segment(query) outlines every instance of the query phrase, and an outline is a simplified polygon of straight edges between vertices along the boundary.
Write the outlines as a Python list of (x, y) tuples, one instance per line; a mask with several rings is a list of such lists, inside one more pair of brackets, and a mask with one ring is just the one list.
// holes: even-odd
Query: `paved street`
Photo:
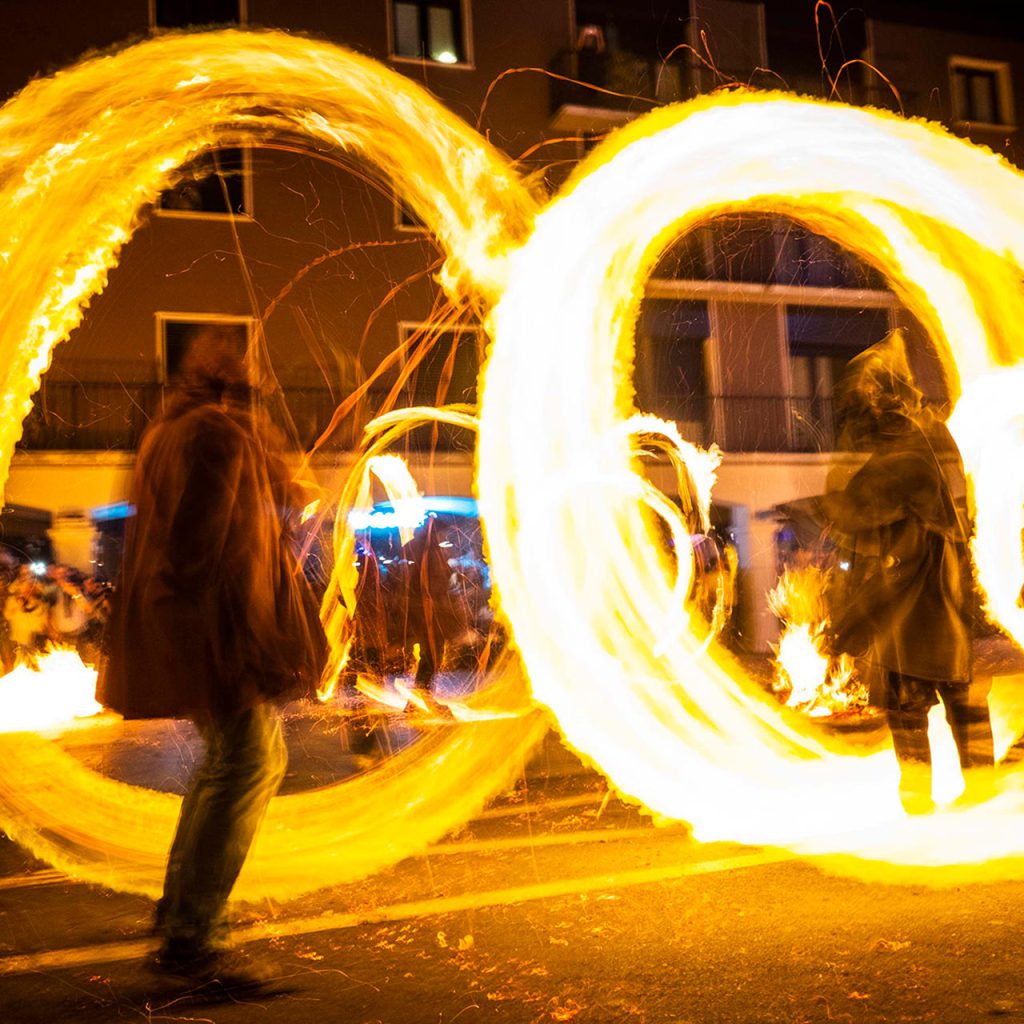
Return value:
[[(478, 819), (433, 849), (357, 884), (328, 889), (284, 904), (264, 903), (239, 909), (238, 940), (279, 963), (288, 977), (281, 994), (261, 999), (213, 999), (148, 975), (141, 963), (151, 947), (149, 901), (71, 882), (5, 840), (0, 850), (0, 1018), (10, 1022), (193, 1021), (334, 1021), (364, 1024), (471, 1024), (476, 1021), (680, 1024), (684, 1022), (964, 1021), (1024, 1017), (1019, 962), (1023, 950), (1017, 909), (1024, 899), (1024, 882), (944, 890), (881, 885), (831, 877), (783, 852), (694, 843), (683, 828), (658, 828), (607, 794), (604, 783), (550, 737), (514, 790), (500, 796)], [(124, 744), (122, 774), (158, 773), (164, 784), (189, 761), (188, 745), (167, 745), (167, 726), (153, 723), (148, 741)], [(292, 723), (293, 786), (323, 781), (322, 752)]]

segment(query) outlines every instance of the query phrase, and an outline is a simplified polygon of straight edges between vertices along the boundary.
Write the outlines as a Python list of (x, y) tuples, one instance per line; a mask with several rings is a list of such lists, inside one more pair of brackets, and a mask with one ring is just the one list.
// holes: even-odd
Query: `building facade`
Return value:
[[(91, 50), (109, 48), (154, 32), (213, 23), (284, 29), (324, 37), (381, 60), (424, 85), (552, 188), (603, 134), (656, 105), (739, 83), (883, 106), (942, 121), (954, 130), (1015, 160), (1020, 138), (1015, 119), (1024, 102), (1024, 41), (999, 2), (977, 3), (964, 15), (951, 4), (767, 2), (740, 0), (526, 0), (513, 6), (492, 0), (367, 0), (346, 6), (275, 0), (52, 0), (30, 5), (0, 2), (9, 42), (0, 72), (0, 94), (10, 96), (34, 75), (56, 70)], [(138, 436), (159, 404), (185, 334), (195, 324), (217, 321), (250, 345), (259, 321), (297, 445), (308, 448), (343, 401), (400, 345), (408, 353), (372, 387), (325, 449), (322, 472), (343, 472), (362, 426), (389, 393), (400, 405), (435, 404), (441, 379), (451, 373), (448, 398), (473, 401), (483, 339), (472, 323), (441, 323), (430, 331), (433, 348), (394, 396), (402, 359), (413, 358), (425, 323), (437, 321), (439, 290), (431, 275), (438, 249), (396, 198), (345, 161), (282, 148), (248, 147), (205, 156), (150, 212), (79, 329), (58, 349), (26, 425), (4, 497), (10, 505), (50, 512), (56, 557), (88, 569), (113, 508), (126, 498)], [(926, 393), (939, 404), (947, 399), (928, 340), (876, 272), (791, 220), (754, 214), (719, 218), (679, 240), (650, 279), (637, 334), (637, 405), (680, 423), (686, 437), (724, 449), (714, 516), (739, 549), (744, 604), (739, 633), (749, 647), (762, 649), (776, 625), (763, 601), (779, 570), (779, 507), (821, 491), (836, 447), (832, 389), (848, 358), (901, 325), (913, 340), (913, 363)], [(443, 493), (470, 493), (472, 464), (469, 442), (455, 438), (440, 452), (410, 454), (424, 488)]]

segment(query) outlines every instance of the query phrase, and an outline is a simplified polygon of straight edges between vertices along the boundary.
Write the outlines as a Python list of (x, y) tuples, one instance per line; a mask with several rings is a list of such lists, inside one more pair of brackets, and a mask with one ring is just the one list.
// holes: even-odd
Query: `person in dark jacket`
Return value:
[(839, 390), (848, 448), (869, 452), (867, 460), (842, 489), (826, 496), (823, 504), (849, 568), (831, 603), (837, 647), (857, 656), (865, 653), (886, 672), (887, 716), (901, 770), (901, 799), (910, 813), (931, 810), (931, 762), (927, 728), (928, 711), (942, 697), (970, 794), (985, 787), (984, 769), (993, 766), (993, 744), (986, 690), (972, 683), (971, 628), (972, 582), (964, 473), (959, 453), (944, 423), (923, 406), (921, 394), (913, 384), (899, 332), (853, 359)]
[(286, 752), (275, 701), (313, 693), (323, 665), (326, 648), (314, 601), (288, 544), (288, 509), (303, 505), (254, 410), (243, 361), (234, 337), (213, 327), (199, 330), (183, 355), (178, 384), (162, 415), (149, 428), (140, 445), (131, 498), (135, 511), (127, 530), (122, 572), (109, 627), (107, 656), (99, 677), (98, 700), (128, 718), (189, 717), (206, 743), (205, 757), (190, 782), (169, 856), (163, 897), (157, 905), (156, 926), (164, 941), (152, 965), (159, 970), (199, 980), (247, 980), (255, 971), (227, 948), (226, 902), (268, 805), (285, 772)]

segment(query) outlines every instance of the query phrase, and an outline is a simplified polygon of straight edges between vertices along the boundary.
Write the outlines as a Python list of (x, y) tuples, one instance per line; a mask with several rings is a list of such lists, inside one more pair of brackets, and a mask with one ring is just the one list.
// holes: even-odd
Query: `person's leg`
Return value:
[(196, 808), (203, 803), (202, 791), (208, 783), (203, 768), (218, 756), (213, 748), (219, 743), (219, 733), (200, 721), (194, 721), (194, 725), (205, 746), (204, 758), (193, 771), (183, 799), (165, 873), (163, 895), (156, 903), (154, 919), (154, 931), (163, 936), (165, 932), (168, 909), (175, 902), (181, 887), (179, 875), (184, 852), (191, 844), (190, 834), (197, 817)]
[(888, 678), (887, 705), (887, 717), (900, 769), (900, 799), (908, 813), (926, 813), (934, 808), (931, 794), (931, 760), (928, 736), (928, 711), (937, 701), (934, 683), (890, 672)]
[(277, 710), (263, 703), (239, 715), (206, 726), (207, 753), (187, 796), (169, 861), (162, 911), (163, 948), (170, 955), (187, 956), (224, 945), (226, 937), (226, 902), (267, 808), (284, 775), (287, 757)]
[(994, 778), (994, 746), (988, 702), (988, 695), (991, 688), (991, 678), (984, 677), (970, 683), (944, 683), (938, 688), (945, 707), (946, 717), (956, 744), (966, 787), (961, 802), (981, 802), (991, 795)]
[(970, 683), (949, 683), (940, 685), (939, 690), (945, 707), (946, 717), (953, 735), (963, 769), (990, 768), (994, 765), (994, 746), (988, 702), (991, 680), (986, 677)]

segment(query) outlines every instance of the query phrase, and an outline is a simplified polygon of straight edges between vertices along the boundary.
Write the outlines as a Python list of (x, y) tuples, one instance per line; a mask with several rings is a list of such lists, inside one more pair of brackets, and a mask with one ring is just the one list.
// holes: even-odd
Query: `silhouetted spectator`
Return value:
[(226, 902), (268, 805), (285, 772), (286, 751), (275, 701), (314, 691), (324, 662), (325, 642), (312, 595), (289, 547), (286, 529), (287, 509), (303, 507), (281, 460), (268, 446), (266, 429), (256, 416), (235, 336), (207, 327), (192, 338), (182, 362), (180, 387), (141, 442), (131, 497), (136, 513), (128, 524), (121, 579), (111, 619), (108, 656), (100, 676), (99, 701), (129, 717), (191, 717), (206, 743), (206, 754), (191, 780), (169, 856), (163, 896), (157, 907), (156, 928), (164, 941), (151, 966), (200, 983), (217, 978), (225, 985), (259, 982), (271, 972), (227, 948)]

